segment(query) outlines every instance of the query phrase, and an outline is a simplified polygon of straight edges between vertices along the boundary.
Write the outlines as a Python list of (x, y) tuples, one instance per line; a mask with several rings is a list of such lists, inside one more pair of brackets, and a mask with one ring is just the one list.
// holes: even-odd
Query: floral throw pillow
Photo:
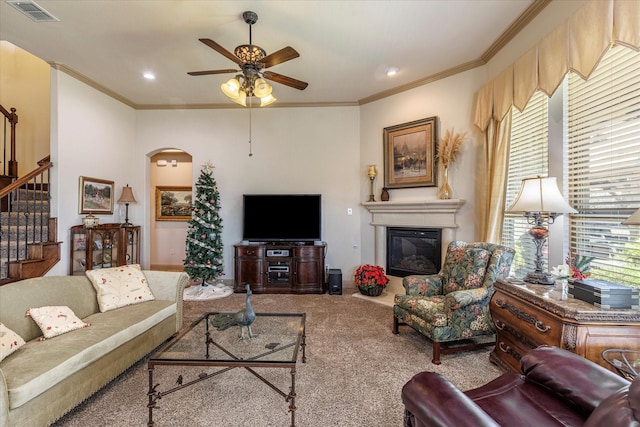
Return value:
[(86, 271), (86, 274), (92, 283), (97, 293), (98, 304), (101, 312), (109, 311), (114, 309), (155, 299), (144, 275), (138, 264), (133, 264), (116, 267)]
[(0, 323), (0, 361), (1, 361), (8, 356), (13, 353), (19, 348), (25, 344), (25, 340), (13, 331), (5, 326), (4, 324)]
[(44, 337), (39, 340), (48, 339), (75, 330), (90, 326), (91, 325), (80, 320), (68, 306), (45, 306), (36, 308), (30, 308), (27, 312), (25, 316), (30, 316), (36, 323), (42, 331)]

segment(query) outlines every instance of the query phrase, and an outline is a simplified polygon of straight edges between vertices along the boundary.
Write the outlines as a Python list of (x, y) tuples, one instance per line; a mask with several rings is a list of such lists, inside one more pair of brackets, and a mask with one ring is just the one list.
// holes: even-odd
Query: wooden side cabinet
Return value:
[(98, 225), (90, 228), (80, 225), (71, 227), (70, 238), (70, 275), (82, 275), (88, 270), (131, 264), (136, 264), (140, 262), (140, 226), (123, 227), (120, 223)]
[(592, 361), (610, 370), (614, 370), (611, 365), (604, 360), (601, 354), (605, 349), (614, 348), (640, 350), (640, 311), (628, 309), (603, 309), (569, 296), (563, 299), (560, 285), (538, 285), (501, 279), (494, 284), (495, 292), (490, 301), (490, 311), (497, 334), (496, 346), (490, 355), (490, 360), (504, 369), (520, 372), (520, 358), (529, 350), (541, 345), (550, 345), (566, 349)]
[(325, 293), (324, 266), (326, 251), (326, 244), (318, 245), (276, 245), (251, 244), (247, 245), (235, 245), (235, 292), (244, 292), (246, 283), (251, 286), (252, 292), (259, 293)]

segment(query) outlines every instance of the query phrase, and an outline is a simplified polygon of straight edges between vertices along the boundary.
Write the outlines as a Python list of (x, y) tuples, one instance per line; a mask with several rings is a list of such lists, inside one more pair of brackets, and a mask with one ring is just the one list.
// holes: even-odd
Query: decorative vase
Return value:
[(568, 298), (568, 279), (560, 279), (555, 282), (560, 285), (561, 299), (562, 300), (567, 300)]
[(382, 189), (381, 196), (381, 201), (389, 201), (390, 199), (390, 195), (387, 187), (385, 187)]
[(360, 287), (358, 288), (361, 293), (362, 294), (368, 296), (377, 296), (381, 295), (382, 291), (383, 291), (384, 287), (380, 285), (376, 285), (375, 287), (371, 287), (367, 288)]
[(444, 167), (443, 176), (443, 182), (441, 186), (439, 187), (437, 195), (439, 199), (451, 199), (452, 195), (452, 190), (448, 182), (448, 167)]

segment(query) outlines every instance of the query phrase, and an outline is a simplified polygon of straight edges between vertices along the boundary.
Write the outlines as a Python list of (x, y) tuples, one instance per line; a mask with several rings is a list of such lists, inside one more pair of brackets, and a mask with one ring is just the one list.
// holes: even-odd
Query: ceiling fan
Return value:
[(258, 17), (255, 12), (247, 11), (242, 14), (244, 20), (249, 26), (249, 44), (244, 44), (235, 48), (234, 53), (230, 52), (213, 40), (206, 38), (198, 39), (203, 43), (238, 65), (241, 69), (224, 69), (187, 72), (192, 76), (232, 73), (238, 73), (235, 77), (222, 84), (221, 89), (231, 100), (245, 106), (247, 97), (257, 96), (261, 102), (261, 106), (268, 105), (276, 100), (271, 93), (272, 89), (270, 84), (264, 80), (270, 80), (296, 89), (303, 90), (307, 87), (308, 83), (270, 71), (264, 70), (300, 56), (294, 48), (288, 46), (269, 55), (260, 47), (252, 43), (251, 27), (257, 22)]

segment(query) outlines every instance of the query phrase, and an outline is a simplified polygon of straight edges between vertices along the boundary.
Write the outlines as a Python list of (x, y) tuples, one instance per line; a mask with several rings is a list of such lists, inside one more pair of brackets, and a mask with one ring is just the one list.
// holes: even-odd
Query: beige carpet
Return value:
[[(399, 336), (392, 335), (392, 309), (388, 305), (372, 303), (372, 299), (357, 298), (348, 293), (341, 295), (253, 295), (252, 302), (257, 312), (307, 312), (307, 364), (298, 363), (296, 387), (297, 395), (296, 425), (301, 427), (356, 426), (380, 427), (401, 426), (403, 417), (401, 387), (415, 374), (424, 370), (433, 370), (443, 374), (464, 390), (483, 384), (499, 375), (501, 371), (488, 361), (489, 349), (443, 356), (443, 365), (431, 365), (431, 346), (424, 337), (407, 327), (402, 328)], [(253, 427), (290, 426), (289, 407), (281, 396), (243, 369), (235, 369), (164, 397), (153, 415), (157, 426), (240, 426)], [(143, 360), (57, 423), (56, 427), (112, 426), (123, 427), (147, 425), (147, 408), (148, 374)], [(244, 294), (234, 294), (226, 298), (209, 301), (185, 301), (185, 321), (190, 322), (206, 311), (236, 311), (244, 307)], [(185, 382), (201, 373), (205, 368), (183, 367), (157, 369), (155, 376), (165, 389), (174, 384), (178, 375), (184, 375)], [(286, 392), (290, 384), (289, 369), (256, 369)]]

